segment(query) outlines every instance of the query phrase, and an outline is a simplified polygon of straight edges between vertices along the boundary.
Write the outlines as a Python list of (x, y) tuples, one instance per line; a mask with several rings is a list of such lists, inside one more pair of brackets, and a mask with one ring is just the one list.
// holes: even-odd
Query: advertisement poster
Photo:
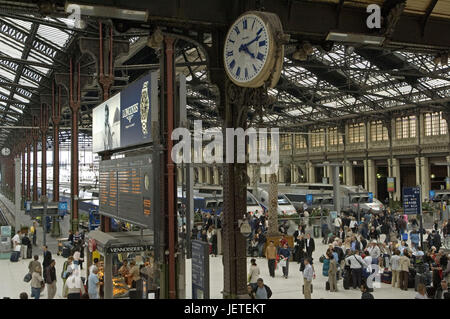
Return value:
[(121, 146), (120, 139), (120, 92), (93, 109), (93, 126), (92, 130), (93, 138), (93, 152), (100, 152), (117, 148)]
[(150, 85), (151, 80), (149, 74), (134, 82), (122, 92), (120, 104), (121, 104), (121, 147), (136, 145), (151, 142), (151, 126)]
[(151, 94), (152, 90), (157, 92), (157, 82), (156, 77), (153, 77), (153, 84), (151, 73), (149, 73), (135, 81), (123, 90), (98, 106), (93, 109), (93, 127), (92, 131), (93, 141), (93, 152), (96, 153), (148, 143), (152, 141), (151, 136), (151, 110), (152, 98)]
[(390, 192), (395, 192), (395, 178), (393, 177), (388, 177), (387, 180), (387, 191)]

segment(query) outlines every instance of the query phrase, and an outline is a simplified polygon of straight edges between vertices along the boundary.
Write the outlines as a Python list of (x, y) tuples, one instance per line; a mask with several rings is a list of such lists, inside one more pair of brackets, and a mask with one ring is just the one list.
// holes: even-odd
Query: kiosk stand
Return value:
[[(106, 233), (99, 230), (95, 230), (88, 233), (86, 237), (89, 242), (89, 246), (99, 253), (103, 257), (104, 263), (104, 269), (103, 278), (104, 284), (103, 288), (104, 294), (104, 299), (135, 297), (139, 299), (146, 298), (151, 291), (156, 292), (159, 285), (159, 278), (155, 272), (157, 265), (151, 265), (152, 273), (145, 279), (140, 271), (140, 275), (143, 280), (137, 284), (137, 291), (131, 288), (127, 282), (119, 276), (118, 271), (124, 260), (128, 260), (129, 263), (132, 260), (136, 261), (136, 265), (139, 267), (145, 263), (153, 263), (154, 251), (153, 252), (154, 242), (153, 231), (147, 230), (127, 232), (116, 232)], [(92, 253), (88, 251), (87, 255), (88, 269), (92, 262)]]

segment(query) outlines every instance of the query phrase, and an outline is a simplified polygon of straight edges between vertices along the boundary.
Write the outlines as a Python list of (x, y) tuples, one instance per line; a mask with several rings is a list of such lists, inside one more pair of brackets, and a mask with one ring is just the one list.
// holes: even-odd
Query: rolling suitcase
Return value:
[(417, 273), (415, 277), (415, 291), (417, 291), (417, 289), (418, 285), (422, 283), (423, 284), (426, 286), (427, 284), (426, 275), (424, 274)]
[(328, 281), (326, 283), (326, 290), (329, 291), (330, 289), (330, 285)]
[(18, 262), (20, 255), (20, 251), (12, 251), (11, 254), (10, 258), (10, 262)]
[(408, 279), (408, 289), (411, 288), (415, 288), (415, 276), (411, 276), (411, 274), (409, 274)]
[(381, 275), (381, 282), (387, 284), (391, 284), (392, 280), (392, 271), (384, 270), (382, 274)]
[(350, 288), (351, 277), (349, 271), (345, 271), (343, 279), (343, 287), (345, 290), (349, 290)]
[(27, 250), (26, 255), (27, 259), (31, 259), (32, 257), (32, 247), (33, 246), (27, 248)]

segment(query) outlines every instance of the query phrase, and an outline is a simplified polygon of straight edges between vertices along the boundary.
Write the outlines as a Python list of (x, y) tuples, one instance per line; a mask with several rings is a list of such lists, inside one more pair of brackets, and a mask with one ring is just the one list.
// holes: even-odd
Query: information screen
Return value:
[(100, 162), (99, 189), (99, 204), (100, 214), (106, 215), (130, 223), (152, 229), (153, 225), (153, 218), (152, 205), (154, 193), (152, 169), (151, 158), (151, 154), (104, 161)]
[(418, 187), (404, 187), (403, 190), (403, 198), (404, 214), (408, 215), (413, 214), (420, 214), (421, 212), (421, 199), (420, 188)]

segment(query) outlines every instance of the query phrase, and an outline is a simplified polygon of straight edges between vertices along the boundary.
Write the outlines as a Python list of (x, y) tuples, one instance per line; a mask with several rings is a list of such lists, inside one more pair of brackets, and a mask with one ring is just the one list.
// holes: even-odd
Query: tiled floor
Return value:
[[(30, 297), (31, 289), (30, 283), (23, 282), (24, 277), (28, 271), (28, 265), (31, 259), (26, 259), (24, 260), (20, 259), (19, 262), (13, 263), (5, 259), (0, 261), (0, 298), (7, 297), (14, 299), (18, 299), (21, 292), (27, 292)], [(62, 299), (62, 280), (60, 276), (65, 258), (55, 255), (54, 253), (53, 258), (56, 262), (57, 286), (57, 291), (55, 299)], [(47, 298), (47, 290), (46, 288), (40, 298)], [(39, 259), (42, 263), (42, 253)]]
[[(303, 284), (303, 280), (299, 269), (299, 265), (295, 262), (291, 262), (289, 266), (289, 279), (283, 279), (281, 269), (276, 269), (276, 278), (270, 278), (266, 259), (257, 259), (257, 263), (260, 267), (261, 275), (265, 282), (272, 290), (274, 299), (303, 299), (304, 297), (301, 292), (301, 288)], [(14, 298), (18, 298), (21, 292), (27, 292), (29, 295), (31, 290), (29, 283), (24, 283), (23, 278), (28, 270), (29, 259), (24, 260), (20, 260), (16, 263), (12, 263), (8, 260), (0, 260), (0, 298), (7, 297)], [(315, 262), (316, 279), (313, 282), (314, 291), (312, 295), (313, 299), (361, 299), (361, 292), (358, 290), (344, 290), (342, 286), (342, 280), (338, 281), (338, 286), (339, 292), (332, 293), (325, 290), (325, 283), (328, 279), (322, 275), (322, 264), (318, 262), (319, 258), (326, 250), (327, 246), (322, 244), (320, 239), (316, 239), (316, 250), (313, 255)], [(223, 282), (223, 273), (222, 256), (217, 257), (210, 257), (210, 294), (212, 299), (222, 298)], [(417, 294), (413, 289), (403, 291), (397, 288), (393, 288), (389, 285), (381, 283), (379, 288), (376, 288), (373, 294), (376, 299), (412, 299)], [(56, 239), (48, 236), (49, 247), (56, 261), (57, 277), (57, 290), (56, 299), (62, 298), (62, 281), (60, 278), (62, 267), (65, 259), (56, 255)], [(192, 295), (191, 286), (191, 260), (187, 260), (186, 265), (186, 297), (190, 299)], [(42, 227), (38, 231), (38, 238), (39, 248), (34, 249), (34, 254), (38, 253), (42, 262), (42, 252), (40, 248), (42, 239)], [(47, 298), (47, 292), (45, 289), (40, 298)], [(63, 229), (69, 226), (64, 224)]]
[[(289, 275), (288, 279), (283, 279), (281, 267), (275, 271), (275, 278), (270, 278), (266, 259), (258, 258), (257, 263), (259, 266), (261, 274), (260, 276), (271, 289), (273, 293), (272, 298), (277, 299), (303, 299), (302, 289), (303, 281), (302, 274), (299, 270), (299, 264), (292, 262), (289, 265)], [(313, 280), (313, 290), (312, 299), (361, 299), (361, 294), (360, 290), (344, 290), (342, 286), (342, 280), (338, 280), (338, 292), (331, 293), (325, 290), (326, 282), (329, 278), (322, 275), (322, 264), (318, 261), (321, 255), (326, 251), (327, 246), (320, 243), (321, 239), (316, 239), (316, 250), (313, 254), (315, 265), (316, 279)], [(223, 288), (223, 273), (222, 256), (217, 257), (210, 257), (210, 295), (212, 299), (222, 298), (221, 292)], [(413, 299), (417, 293), (412, 288), (407, 291), (403, 291), (397, 288), (392, 288), (391, 285), (380, 283), (380, 288), (375, 288), (373, 294), (375, 299)], [(186, 268), (187, 275), (186, 286), (186, 297), (190, 299), (192, 295), (191, 286), (191, 262), (187, 259)], [(248, 258), (248, 265), (250, 265), (250, 258)]]
[[(257, 259), (257, 262), (260, 267), (261, 275), (265, 282), (272, 290), (274, 299), (302, 299), (301, 289), (303, 282), (299, 269), (299, 265), (295, 262), (291, 262), (289, 266), (289, 279), (284, 279), (281, 275), (281, 269), (277, 269), (275, 278), (270, 277), (268, 271), (267, 263), (265, 259)], [(30, 284), (23, 281), (23, 277), (27, 273), (29, 260), (21, 260), (16, 263), (12, 263), (8, 260), (0, 260), (0, 298), (6, 297), (17, 298), (21, 292), (26, 292), (30, 294)], [(325, 290), (325, 283), (327, 279), (321, 274), (322, 270), (322, 264), (318, 263), (315, 267), (317, 276), (313, 282), (314, 290), (312, 297), (315, 299), (360, 299), (361, 295), (360, 290), (344, 290), (342, 287), (342, 279), (338, 283), (339, 292), (333, 293)], [(223, 288), (223, 275), (222, 256), (217, 257), (210, 257), (210, 288), (211, 298), (216, 299), (222, 298), (221, 292)], [(413, 299), (416, 293), (413, 288), (405, 291), (381, 283), (381, 288), (376, 288), (373, 294), (376, 299)], [(56, 260), (57, 276), (57, 292), (56, 299), (62, 298), (62, 281), (59, 276), (65, 259), (54, 254), (54, 259)], [(186, 267), (186, 297), (191, 299), (191, 265), (190, 260), (187, 260)], [(321, 254), (326, 250), (326, 246), (321, 244), (316, 244), (318, 247), (314, 255), (314, 259), (318, 260)], [(47, 298), (46, 289), (40, 298)]]

